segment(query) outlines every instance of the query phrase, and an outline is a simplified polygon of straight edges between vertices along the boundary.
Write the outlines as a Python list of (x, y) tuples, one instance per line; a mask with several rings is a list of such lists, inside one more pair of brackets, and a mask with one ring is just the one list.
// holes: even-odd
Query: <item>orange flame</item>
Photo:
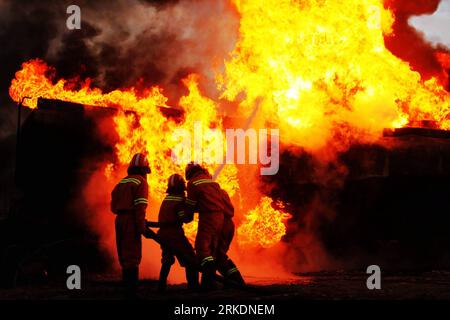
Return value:
[[(190, 93), (180, 99), (179, 104), (185, 111), (185, 117), (181, 123), (165, 118), (158, 107), (167, 107), (166, 103), (167, 99), (160, 88), (156, 87), (149, 89), (143, 95), (138, 96), (134, 89), (124, 90), (117, 90), (104, 94), (99, 88), (90, 88), (89, 81), (85, 82), (80, 90), (73, 91), (68, 88), (69, 82), (63, 79), (53, 84), (52, 79), (48, 76), (52, 70), (43, 61), (36, 59), (23, 64), (22, 69), (17, 72), (10, 88), (10, 95), (15, 101), (19, 101), (26, 96), (31, 98), (24, 101), (24, 105), (33, 108), (37, 108), (37, 101), (38, 97), (67, 101), (96, 106), (113, 106), (119, 108), (119, 113), (114, 119), (116, 130), (120, 139), (116, 146), (116, 154), (120, 165), (126, 165), (134, 153), (145, 150), (149, 157), (150, 166), (153, 173), (148, 178), (150, 196), (157, 202), (162, 200), (165, 194), (167, 178), (172, 173), (183, 173), (184, 164), (176, 164), (170, 156), (170, 152), (177, 142), (171, 135), (176, 128), (183, 128), (192, 132), (195, 123), (200, 122), (204, 129), (211, 128), (222, 129), (222, 122), (216, 111), (217, 107), (215, 102), (201, 95), (197, 84), (198, 76), (192, 75), (183, 81)], [(237, 168), (233, 165), (226, 165), (218, 178), (218, 183), (232, 196), (239, 191), (239, 182), (237, 178)], [(214, 137), (207, 136), (203, 138), (203, 147), (211, 149), (217, 148)], [(192, 241), (195, 237), (198, 223), (194, 222), (186, 227), (186, 233)], [(105, 174), (108, 178), (113, 176), (114, 164), (110, 163), (105, 168)], [(204, 165), (210, 170), (215, 170), (215, 165)], [(126, 110), (134, 111), (134, 113), (125, 113)]]
[(227, 62), (225, 75), (219, 76), (220, 86), (223, 90), (223, 97), (234, 101), (241, 92), (246, 94), (241, 106), (247, 114), (257, 98), (263, 96), (262, 113), (266, 121), (278, 123), (280, 130), (280, 136), (284, 143), (297, 145), (312, 151), (325, 147), (330, 142), (337, 144), (336, 134), (345, 134), (363, 141), (378, 139), (384, 128), (403, 126), (409, 122), (420, 120), (435, 120), (441, 128), (449, 129), (450, 94), (433, 78), (423, 82), (419, 73), (411, 70), (409, 64), (399, 59), (386, 49), (383, 38), (391, 33), (394, 20), (393, 14), (383, 6), (383, 0), (364, 0), (325, 1), (309, 0), (296, 1), (286, 0), (233, 0), (241, 16), (240, 35), (236, 48)]
[[(240, 225), (237, 231), (240, 246), (252, 246), (259, 245), (265, 248), (270, 247), (279, 242), (286, 232), (286, 227), (284, 223), (286, 220), (290, 218), (290, 214), (284, 213), (279, 210), (273, 209), (271, 205), (273, 200), (268, 197), (263, 197), (258, 206), (246, 215), (244, 223)], [(283, 205), (279, 203), (278, 205), (283, 209)]]

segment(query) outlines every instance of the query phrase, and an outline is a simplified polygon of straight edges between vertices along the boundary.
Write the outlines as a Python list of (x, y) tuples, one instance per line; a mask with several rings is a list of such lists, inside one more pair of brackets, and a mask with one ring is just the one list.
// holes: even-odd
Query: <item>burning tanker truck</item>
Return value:
[[(25, 61), (12, 80), (9, 93), (25, 117), (18, 136), (16, 182), (19, 193), (14, 212), (2, 223), (3, 267), (10, 280), (26, 280), (38, 271), (40, 277), (62, 274), (69, 264), (81, 265), (94, 272), (104, 272), (116, 266), (113, 214), (109, 211), (110, 191), (124, 174), (133, 154), (144, 151), (150, 161), (148, 220), (156, 220), (156, 211), (165, 195), (167, 177), (175, 173), (182, 174), (186, 162), (200, 159), (231, 198), (236, 210), (236, 235), (231, 250), (244, 275), (261, 274), (271, 270), (281, 277), (303, 272), (338, 268), (364, 268), (375, 262), (394, 269), (450, 268), (449, 244), (450, 138), (448, 75), (450, 56), (446, 48), (431, 48), (435, 69), (426, 75), (396, 54), (394, 31), (397, 15), (393, 2), (380, 0), (327, 2), (257, 1), (231, 1), (239, 17), (239, 32), (234, 50), (224, 61), (224, 69), (216, 76), (219, 98), (209, 97), (202, 89), (203, 76), (191, 73), (182, 81), (185, 93), (172, 106), (162, 87), (117, 89), (107, 92), (93, 86), (90, 80), (54, 78), (55, 69), (41, 59)], [(144, 249), (143, 276), (154, 278), (160, 250), (148, 244)], [(227, 130), (241, 128), (244, 135), (233, 139), (244, 141), (245, 151), (240, 162), (230, 150), (230, 143), (224, 143)], [(193, 242), (197, 229), (196, 220), (184, 226), (186, 235)], [(268, 175), (261, 175), (261, 170), (274, 165), (274, 159), (279, 159), (279, 168)], [(194, 138), (180, 148), (180, 129)]]

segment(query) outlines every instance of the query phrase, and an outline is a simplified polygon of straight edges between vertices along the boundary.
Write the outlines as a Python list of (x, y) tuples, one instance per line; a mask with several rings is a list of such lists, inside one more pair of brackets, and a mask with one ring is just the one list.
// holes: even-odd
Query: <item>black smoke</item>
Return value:
[(442, 45), (434, 46), (427, 41), (423, 33), (417, 30), (408, 22), (412, 16), (431, 15), (438, 9), (441, 0), (418, 0), (414, 1), (402, 0), (385, 0), (385, 5), (392, 10), (395, 17), (395, 22), (393, 26), (393, 33), (389, 36), (385, 38), (386, 47), (394, 54), (403, 60), (409, 62), (412, 68), (420, 73), (424, 79), (428, 79), (432, 77), (438, 78), (444, 86), (447, 85), (444, 71), (436, 56), (437, 51), (450, 53), (449, 49)]
[[(56, 69), (56, 78), (92, 79), (92, 85), (106, 91), (122, 88), (136, 87), (138, 89), (158, 85), (164, 88), (170, 102), (175, 104), (180, 95), (184, 93), (180, 80), (193, 72), (199, 73), (210, 79), (214, 78), (212, 61), (223, 61), (234, 46), (238, 24), (238, 19), (231, 10), (227, 1), (191, 0), (168, 1), (154, 0), (81, 1), (55, 0), (34, 1), (28, 0), (23, 1), (3, 0), (0, 4), (0, 31), (2, 71), (0, 75), (0, 138), (14, 131), (16, 121), (14, 104), (9, 97), (8, 89), (16, 71), (20, 69), (22, 63), (34, 58), (41, 58)], [(67, 6), (77, 4), (81, 9), (81, 30), (68, 30), (66, 26)]]

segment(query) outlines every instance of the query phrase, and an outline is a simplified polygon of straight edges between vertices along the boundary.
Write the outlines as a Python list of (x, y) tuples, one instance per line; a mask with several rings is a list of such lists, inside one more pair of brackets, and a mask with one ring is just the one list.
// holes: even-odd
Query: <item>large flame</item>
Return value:
[[(133, 88), (126, 90), (116, 90), (105, 94), (99, 88), (91, 88), (89, 80), (82, 84), (80, 90), (70, 90), (72, 82), (62, 79), (53, 84), (51, 75), (53, 70), (41, 60), (35, 59), (23, 64), (22, 69), (17, 72), (10, 88), (10, 96), (16, 101), (21, 101), (23, 97), (28, 97), (22, 104), (31, 108), (37, 108), (37, 98), (55, 99), (96, 106), (113, 106), (119, 109), (119, 113), (114, 119), (116, 130), (120, 139), (116, 146), (117, 163), (107, 164), (105, 171), (106, 176), (111, 176), (115, 166), (126, 165), (134, 153), (145, 150), (148, 155), (152, 174), (148, 176), (150, 196), (157, 202), (163, 199), (167, 185), (167, 177), (174, 173), (183, 174), (185, 163), (175, 163), (171, 157), (171, 151), (179, 141), (173, 137), (174, 129), (186, 129), (194, 135), (194, 127), (200, 123), (203, 130), (203, 149), (213, 150), (227, 145), (219, 145), (216, 137), (212, 135), (208, 136), (209, 128), (220, 129), (223, 133), (222, 121), (216, 110), (217, 106), (215, 102), (203, 96), (200, 92), (197, 84), (199, 76), (191, 75), (184, 80), (184, 84), (189, 89), (189, 94), (180, 98), (179, 105), (184, 110), (185, 114), (181, 123), (164, 117), (160, 109), (166, 107), (167, 98), (163, 94), (161, 88), (154, 87), (139, 95)], [(227, 165), (222, 170), (217, 180), (223, 188), (232, 196), (239, 191), (239, 182), (237, 178), (237, 168), (233, 165)], [(195, 237), (198, 223), (194, 222), (186, 227), (186, 233), (192, 241)], [(204, 153), (203, 158), (206, 167), (213, 172), (217, 166), (209, 164), (208, 153)], [(245, 199), (245, 194), (240, 197)]]
[(224, 97), (234, 100), (241, 92), (245, 93), (245, 100), (241, 103), (242, 109), (248, 109), (258, 97), (264, 98), (262, 106), (265, 119), (276, 123), (280, 128), (280, 138), (286, 143), (298, 145), (313, 151), (325, 146), (331, 141), (337, 145), (336, 137), (366, 140), (378, 138), (383, 128), (398, 127), (417, 120), (427, 119), (436, 121), (441, 128), (450, 128), (448, 116), (450, 103), (449, 94), (434, 78), (423, 82), (419, 73), (411, 70), (410, 66), (387, 50), (384, 43), (384, 36), (389, 36), (394, 19), (392, 13), (383, 6), (383, 0), (345, 0), (339, 1), (305, 0), (298, 1), (286, 0), (233, 0), (241, 15), (240, 36), (236, 48), (227, 62), (225, 75), (219, 77)]
[[(15, 101), (19, 101), (24, 97), (28, 97), (22, 104), (31, 108), (36, 108), (38, 97), (67, 101), (96, 106), (113, 106), (119, 108), (119, 114), (115, 117), (116, 129), (121, 141), (116, 146), (119, 164), (127, 164), (134, 153), (145, 150), (150, 159), (150, 167), (155, 174), (149, 175), (149, 185), (151, 193), (159, 199), (163, 198), (167, 185), (167, 177), (172, 173), (183, 173), (183, 164), (176, 164), (170, 156), (172, 148), (179, 142), (172, 136), (174, 129), (181, 128), (192, 131), (195, 123), (200, 123), (205, 130), (212, 126), (221, 129), (221, 120), (217, 116), (215, 102), (201, 95), (197, 86), (198, 76), (192, 75), (183, 81), (189, 91), (189, 95), (182, 97), (179, 104), (184, 108), (186, 115), (181, 124), (166, 118), (158, 107), (166, 107), (167, 98), (163, 94), (161, 88), (155, 87), (151, 88), (139, 96), (133, 88), (126, 90), (116, 90), (104, 94), (99, 88), (90, 88), (90, 82), (86, 81), (80, 90), (70, 91), (71, 82), (62, 79), (53, 84), (51, 77), (52, 69), (41, 60), (35, 59), (23, 64), (22, 69), (17, 72), (10, 88), (10, 95)], [(233, 166), (226, 166), (218, 181), (232, 196), (238, 189), (238, 184), (235, 175), (237, 169)], [(203, 137), (205, 149), (214, 142), (213, 137)], [(113, 169), (109, 166), (108, 173)], [(209, 166), (210, 170), (215, 166)], [(204, 159), (206, 163), (208, 159)]]

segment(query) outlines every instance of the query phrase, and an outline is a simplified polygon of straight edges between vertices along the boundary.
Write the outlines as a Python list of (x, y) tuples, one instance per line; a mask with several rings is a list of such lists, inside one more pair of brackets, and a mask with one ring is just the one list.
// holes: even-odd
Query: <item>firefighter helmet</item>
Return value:
[(142, 168), (146, 174), (151, 173), (150, 166), (149, 168), (149, 163), (145, 155), (141, 153), (136, 153), (138, 154), (135, 154), (130, 162), (129, 166), (129, 170), (131, 168)]
[(187, 164), (185, 170), (185, 174), (186, 180), (190, 180), (194, 174), (195, 173), (203, 170), (202, 166), (197, 163), (193, 162), (191, 162)]
[(178, 190), (183, 191), (186, 189), (185, 182), (184, 178), (181, 175), (177, 174), (173, 174), (169, 177), (168, 182), (168, 191), (173, 190)]

